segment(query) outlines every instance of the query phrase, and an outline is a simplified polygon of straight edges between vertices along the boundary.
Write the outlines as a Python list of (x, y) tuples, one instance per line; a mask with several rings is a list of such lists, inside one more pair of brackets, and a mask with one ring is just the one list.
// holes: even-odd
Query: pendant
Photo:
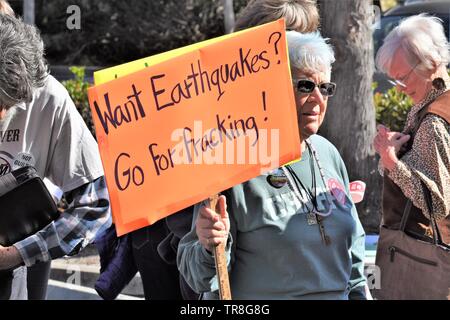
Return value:
[(325, 229), (323, 224), (322, 222), (323, 218), (322, 217), (318, 217), (317, 220), (318, 220), (318, 224), (321, 237), (323, 243), (327, 246), (331, 244), (331, 240), (329, 236), (325, 233)]
[(288, 179), (287, 177), (281, 168), (279, 168), (271, 172), (272, 173), (267, 176), (267, 182), (273, 187), (278, 189), (281, 188), (287, 183)]
[(307, 221), (308, 225), (316, 225), (318, 223), (317, 220), (316, 214), (312, 212), (308, 212), (306, 216), (307, 217)]

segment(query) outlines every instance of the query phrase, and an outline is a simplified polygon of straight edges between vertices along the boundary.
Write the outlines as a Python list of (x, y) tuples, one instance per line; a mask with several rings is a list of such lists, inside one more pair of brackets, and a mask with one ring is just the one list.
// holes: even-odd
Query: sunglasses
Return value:
[(320, 89), (319, 90), (323, 96), (329, 97), (333, 96), (336, 90), (336, 84), (332, 82), (317, 84), (311, 80), (305, 79), (293, 79), (293, 82), (295, 86), (297, 91), (302, 94), (309, 94), (313, 92), (316, 86)]

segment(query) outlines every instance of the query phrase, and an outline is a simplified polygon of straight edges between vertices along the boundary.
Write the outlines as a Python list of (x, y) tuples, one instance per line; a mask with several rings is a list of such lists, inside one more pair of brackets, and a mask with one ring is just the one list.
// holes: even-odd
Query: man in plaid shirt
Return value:
[[(4, 175), (20, 167), (29, 165), (35, 167), (39, 175), (47, 178), (62, 189), (69, 205), (57, 220), (35, 234), (9, 247), (0, 247), (0, 299), (27, 299), (26, 267), (38, 264), (48, 264), (52, 259), (75, 254), (94, 240), (96, 235), (111, 224), (109, 201), (97, 144), (74, 105), (67, 91), (58, 81), (48, 74), (47, 64), (43, 56), (44, 50), (41, 38), (35, 27), (28, 25), (10, 15), (0, 14), (0, 175)], [(43, 273), (37, 282), (46, 285), (48, 273), (47, 267), (47, 275)]]

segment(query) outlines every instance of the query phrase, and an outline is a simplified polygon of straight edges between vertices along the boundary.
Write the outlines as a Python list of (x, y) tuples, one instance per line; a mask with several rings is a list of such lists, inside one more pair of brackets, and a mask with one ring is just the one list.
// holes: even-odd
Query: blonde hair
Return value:
[(284, 18), (286, 22), (286, 29), (306, 33), (316, 31), (319, 25), (319, 15), (316, 3), (316, 0), (250, 0), (246, 7), (238, 15), (234, 30), (237, 31), (277, 20), (281, 18)]
[(0, 0), (0, 14), (4, 14), (12, 16), (15, 16), (15, 14), (13, 10), (9, 4), (6, 0)]
[(386, 73), (389, 71), (393, 62), (393, 56), (399, 48), (402, 48), (406, 59), (411, 66), (417, 65), (418, 71), (423, 71), (430, 70), (442, 64), (447, 65), (450, 61), (450, 47), (445, 34), (444, 29), (439, 18), (426, 15), (427, 14), (420, 14), (405, 19), (396, 27), (391, 31), (385, 39), (383, 44), (377, 53), (376, 60), (377, 67), (382, 71)]

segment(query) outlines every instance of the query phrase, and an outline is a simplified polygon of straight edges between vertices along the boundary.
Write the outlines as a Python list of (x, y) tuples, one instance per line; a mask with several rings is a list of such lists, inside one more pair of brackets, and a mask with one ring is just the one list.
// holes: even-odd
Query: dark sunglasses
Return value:
[(330, 97), (333, 96), (336, 90), (336, 84), (332, 82), (318, 84), (318, 85), (314, 82), (310, 80), (306, 79), (302, 79), (298, 80), (293, 78), (293, 82), (295, 86), (297, 91), (302, 94), (309, 94), (313, 92), (316, 86), (318, 86), (321, 93), (324, 96)]

